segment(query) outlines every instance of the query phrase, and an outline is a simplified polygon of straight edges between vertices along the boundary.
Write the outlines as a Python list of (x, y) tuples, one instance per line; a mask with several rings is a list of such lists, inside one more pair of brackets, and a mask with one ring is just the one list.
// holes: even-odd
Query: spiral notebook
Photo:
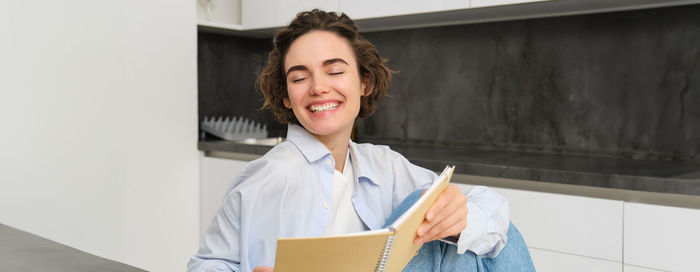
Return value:
[(434, 181), (424, 194), (400, 217), (390, 226), (384, 229), (367, 231), (337, 236), (314, 237), (308, 238), (278, 238), (274, 271), (278, 272), (349, 271), (386, 271), (393, 272), (402, 270), (417, 253), (420, 246), (413, 242), (418, 227), (423, 222), (428, 209), (447, 186), (454, 170), (454, 166), (448, 166), (443, 171)]

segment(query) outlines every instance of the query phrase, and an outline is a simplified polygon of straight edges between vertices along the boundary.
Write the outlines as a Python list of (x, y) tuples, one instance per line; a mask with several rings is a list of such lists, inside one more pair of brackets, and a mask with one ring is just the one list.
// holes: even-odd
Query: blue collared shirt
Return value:
[[(204, 237), (201, 247), (188, 263), (188, 271), (252, 271), (255, 266), (274, 266), (277, 238), (323, 236), (329, 219), (335, 163), (329, 150), (301, 126), (289, 125), (287, 140), (274, 147), (262, 157), (247, 164), (226, 193), (223, 204), (211, 223)], [(380, 229), (389, 215), (407, 195), (417, 189), (427, 188), (436, 176), (434, 172), (412, 164), (401, 155), (384, 146), (350, 142), (349, 149), (356, 183), (352, 195), (353, 206), (367, 229)], [(505, 245), (507, 228), (509, 223), (507, 201), (494, 192), (484, 187), (475, 187), (468, 195), (468, 227), (461, 233), (457, 252), (462, 253), (467, 250), (494, 255)]]

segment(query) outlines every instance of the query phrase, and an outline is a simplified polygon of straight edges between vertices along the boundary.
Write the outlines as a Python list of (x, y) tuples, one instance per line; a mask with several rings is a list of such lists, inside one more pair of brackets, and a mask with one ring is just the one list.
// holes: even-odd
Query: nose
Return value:
[(309, 90), (310, 95), (317, 95), (324, 94), (329, 92), (330, 88), (323, 76), (314, 76), (311, 80), (311, 84)]

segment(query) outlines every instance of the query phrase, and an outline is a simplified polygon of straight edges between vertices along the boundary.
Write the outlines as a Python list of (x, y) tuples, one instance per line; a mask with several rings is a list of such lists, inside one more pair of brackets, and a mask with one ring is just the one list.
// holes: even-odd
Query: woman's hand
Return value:
[(467, 216), (468, 212), (467, 205), (467, 198), (461, 193), (456, 185), (449, 185), (441, 194), (426, 214), (426, 218), (417, 231), (417, 236), (414, 242), (420, 244), (443, 238), (460, 234), (464, 230), (467, 225)]
[(272, 267), (260, 266), (255, 266), (253, 272), (273, 272), (273, 268)]

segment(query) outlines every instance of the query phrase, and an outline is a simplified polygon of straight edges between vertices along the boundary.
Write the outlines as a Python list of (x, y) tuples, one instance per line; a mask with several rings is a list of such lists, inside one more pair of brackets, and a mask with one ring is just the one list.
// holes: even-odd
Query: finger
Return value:
[[(436, 224), (430, 229), (422, 236), (420, 238), (424, 241), (430, 241), (441, 238), (457, 234), (463, 230), (466, 225), (466, 207), (463, 207), (457, 212), (441, 221)], [(445, 231), (448, 231), (456, 228), (460, 231), (451, 233), (444, 235)]]
[(433, 226), (436, 222), (429, 222), (425, 219), (418, 228), (416, 233), (416, 237), (414, 238), (414, 242), (418, 244), (421, 244), (423, 239), (422, 239), (425, 235)]
[(253, 272), (273, 272), (273, 268), (272, 267), (262, 266), (255, 266)]
[[(429, 230), (435, 226), (436, 224), (452, 214), (461, 206), (466, 206), (466, 198), (460, 193), (453, 195), (454, 191), (453, 192), (449, 192), (443, 197), (441, 201), (450, 197), (453, 197), (440, 209), (432, 212), (430, 220), (426, 220), (417, 230), (417, 236), (423, 236)], [(433, 209), (438, 209), (434, 207)]]
[(445, 217), (449, 216), (449, 212), (448, 212), (444, 209), (431, 221), (425, 220), (421, 223), (416, 231), (416, 235), (418, 239), (419, 238), (426, 235), (429, 231), (436, 227), (436, 225), (443, 221)]
[[(467, 200), (465, 196), (461, 194), (455, 186), (452, 191), (445, 197), (449, 197), (449, 194), (455, 193), (452, 198), (442, 209), (435, 211), (436, 214), (431, 216), (434, 217), (426, 222), (429, 222), (417, 229), (417, 235), (421, 236), (423, 235), (438, 222), (442, 221), (445, 218), (453, 214), (463, 207), (466, 207)], [(466, 210), (464, 210), (465, 214), (466, 217)]]
[[(417, 230), (417, 236), (414, 241), (419, 244), (425, 233), (434, 227), (438, 223), (455, 212), (455, 210), (461, 207), (466, 207), (466, 197), (461, 193), (456, 185), (449, 185), (446, 189), (436, 201), (426, 215), (432, 220), (424, 220)], [(466, 209), (464, 212), (464, 217), (466, 217)]]
[(446, 221), (441, 221), (432, 228), (427, 231), (424, 236), (416, 236), (415, 240), (417, 244), (426, 243), (436, 239), (435, 235), (440, 233), (445, 229), (450, 227), (450, 222)]
[(417, 235), (422, 236), (426, 234), (430, 229), (435, 228), (438, 223), (455, 214), (458, 210), (460, 208), (461, 202), (459, 199), (453, 198), (450, 202), (441, 209), (434, 215), (432, 220), (426, 222), (426, 226), (423, 226), (417, 230)]
[[(465, 205), (459, 205), (456, 211), (454, 212), (448, 217), (437, 223), (430, 229), (428, 229), (422, 237), (424, 241), (428, 241), (440, 238), (443, 238), (443, 236), (439, 236), (445, 229), (449, 229), (454, 225), (461, 227), (460, 232), (466, 227), (466, 221), (468, 210), (465, 203)], [(457, 234), (456, 232), (451, 234)]]
[(426, 220), (431, 221), (435, 221), (436, 218), (435, 218), (439, 211), (443, 209), (446, 205), (450, 203), (455, 196), (455, 194), (451, 189), (450, 191), (448, 186), (448, 189), (447, 189), (441, 193), (437, 200), (433, 204), (426, 214)]
[(445, 238), (450, 236), (454, 236), (460, 234), (464, 229), (466, 225), (466, 223), (463, 225), (457, 224), (453, 225), (450, 229), (448, 229), (437, 235), (434, 239), (440, 239)]

